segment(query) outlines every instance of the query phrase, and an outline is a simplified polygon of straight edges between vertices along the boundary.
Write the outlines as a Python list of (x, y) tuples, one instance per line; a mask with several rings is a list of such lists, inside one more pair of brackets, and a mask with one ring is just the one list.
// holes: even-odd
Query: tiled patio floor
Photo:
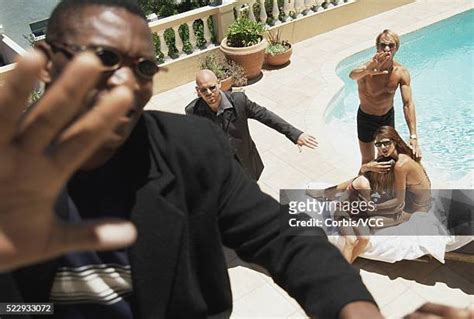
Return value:
[[(328, 131), (323, 124), (323, 114), (327, 105), (343, 84), (335, 73), (336, 64), (344, 58), (373, 45), (374, 38), (382, 29), (389, 28), (400, 34), (404, 34), (474, 7), (474, 0), (424, 0), (413, 3), (329, 32), (294, 45), (293, 56), (290, 65), (280, 70), (265, 70), (261, 80), (245, 88), (245, 92), (251, 99), (273, 111), (297, 127), (316, 136), (321, 146), (316, 150), (305, 150), (301, 152), (283, 136), (256, 122), (251, 123), (251, 132), (265, 164), (265, 169), (259, 183), (262, 190), (277, 199), (279, 188), (300, 188), (311, 182), (336, 183), (351, 178), (356, 174), (360, 160), (356, 140), (350, 151), (351, 156), (345, 156), (330, 143), (335, 137), (334, 132)], [(399, 318), (427, 301), (437, 302), (460, 307), (474, 307), (474, 266), (455, 262), (447, 262), (444, 266), (437, 261), (425, 262), (406, 261), (390, 264), (360, 259), (355, 266), (361, 269), (361, 276), (386, 316), (390, 318)], [(229, 267), (234, 300), (233, 318), (305, 318), (304, 313), (295, 301), (273, 283), (269, 277), (259, 272), (255, 272), (229, 252)], [(194, 83), (189, 83), (173, 90), (154, 96), (147, 108), (181, 113), (188, 102), (195, 98)]]

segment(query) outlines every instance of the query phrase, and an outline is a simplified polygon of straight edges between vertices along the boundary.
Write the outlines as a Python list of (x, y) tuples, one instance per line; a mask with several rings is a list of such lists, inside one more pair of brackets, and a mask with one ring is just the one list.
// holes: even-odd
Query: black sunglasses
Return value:
[(392, 142), (391, 140), (386, 140), (388, 141), (384, 141), (376, 142), (374, 143), (375, 147), (380, 148), (378, 147), (385, 146), (389, 146), (393, 143)]
[(209, 89), (211, 93), (215, 92), (217, 89), (217, 85), (213, 85), (208, 87), (198, 88), (198, 89), (201, 94), (206, 94)]
[(396, 44), (394, 43), (387, 43), (379, 42), (378, 44), (379, 48), (386, 48), (384, 47), (389, 46), (390, 49), (392, 49), (396, 47)]
[(134, 66), (135, 72), (141, 77), (145, 79), (152, 79), (155, 74), (159, 72), (160, 69), (155, 61), (143, 57), (137, 58), (133, 58), (123, 55), (114, 49), (102, 46), (84, 46), (46, 41), (54, 50), (62, 52), (68, 59), (72, 59), (76, 54), (87, 50), (93, 52), (100, 60), (106, 72), (114, 71), (120, 68), (126, 62)]

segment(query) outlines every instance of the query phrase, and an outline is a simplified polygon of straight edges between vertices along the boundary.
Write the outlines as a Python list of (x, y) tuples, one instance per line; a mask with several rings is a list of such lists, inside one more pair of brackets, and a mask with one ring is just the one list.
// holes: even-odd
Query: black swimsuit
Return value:
[(357, 123), (358, 137), (360, 141), (367, 143), (374, 142), (375, 138), (374, 134), (379, 127), (388, 125), (389, 126), (394, 127), (395, 123), (394, 110), (393, 106), (385, 115), (380, 116), (368, 114), (362, 111), (359, 106), (357, 117)]

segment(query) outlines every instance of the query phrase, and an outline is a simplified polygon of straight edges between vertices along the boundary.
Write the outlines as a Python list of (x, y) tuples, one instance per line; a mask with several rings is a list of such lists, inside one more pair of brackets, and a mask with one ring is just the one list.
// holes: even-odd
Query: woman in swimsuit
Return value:
[[(389, 126), (382, 126), (375, 133), (375, 143), (378, 153), (377, 161), (385, 161), (392, 162), (392, 169), (387, 173), (366, 172), (352, 180), (340, 184), (335, 187), (325, 190), (324, 197), (329, 198), (334, 198), (335, 194), (345, 191), (349, 200), (370, 201), (375, 194), (381, 196), (374, 211), (359, 215), (355, 218), (373, 218), (383, 219), (384, 227), (398, 225), (408, 220), (413, 212), (428, 212), (431, 204), (431, 183), (419, 159), (415, 157), (410, 147), (404, 142), (395, 129)], [(345, 236), (345, 244), (342, 252), (345, 258), (351, 263), (364, 251), (369, 241), (369, 227), (340, 227), (341, 234)], [(354, 218), (343, 213), (343, 218)]]

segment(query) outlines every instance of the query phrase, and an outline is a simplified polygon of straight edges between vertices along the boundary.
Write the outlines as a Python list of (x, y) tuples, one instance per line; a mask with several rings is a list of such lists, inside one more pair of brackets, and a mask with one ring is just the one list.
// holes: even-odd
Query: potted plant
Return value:
[(201, 60), (200, 67), (202, 69), (207, 69), (212, 71), (217, 77), (220, 82), (222, 90), (226, 91), (230, 90), (233, 85), (237, 86), (241, 86), (246, 85), (247, 81), (245, 74), (244, 69), (234, 61), (227, 59), (224, 55), (216, 53), (211, 53)]
[(265, 28), (261, 23), (242, 17), (233, 22), (229, 27), (225, 38), (222, 40), (220, 48), (227, 58), (236, 62), (244, 68), (246, 76), (250, 80), (255, 78), (260, 75), (264, 59), (264, 50), (268, 42), (264, 39), (263, 35)]
[(292, 46), (288, 41), (284, 40), (280, 40), (280, 28), (276, 32), (270, 31), (267, 32), (267, 39), (269, 44), (265, 50), (265, 64), (272, 66), (280, 66), (285, 64), (289, 61), (292, 54)]

